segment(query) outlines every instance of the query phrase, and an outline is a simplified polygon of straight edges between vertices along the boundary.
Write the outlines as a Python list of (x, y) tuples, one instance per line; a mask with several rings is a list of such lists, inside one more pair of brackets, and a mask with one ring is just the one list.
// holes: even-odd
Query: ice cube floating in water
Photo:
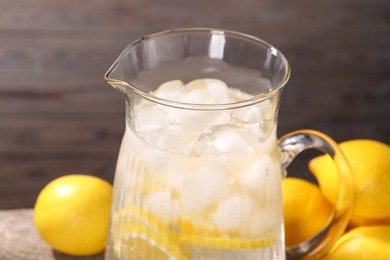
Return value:
[[(274, 125), (275, 102), (270, 98), (253, 105), (233, 109), (208, 111), (181, 109), (162, 105), (145, 100), (134, 106), (135, 129), (138, 135), (144, 140), (154, 146), (174, 152), (196, 155), (215, 153), (227, 153), (244, 148), (259, 139), (265, 139)], [(251, 99), (253, 96), (234, 88), (227, 86), (222, 80), (208, 78), (206, 79), (196, 79), (185, 84), (179, 80), (174, 80), (164, 83), (156, 90), (150, 93), (156, 97), (172, 101), (191, 104), (228, 104)]]

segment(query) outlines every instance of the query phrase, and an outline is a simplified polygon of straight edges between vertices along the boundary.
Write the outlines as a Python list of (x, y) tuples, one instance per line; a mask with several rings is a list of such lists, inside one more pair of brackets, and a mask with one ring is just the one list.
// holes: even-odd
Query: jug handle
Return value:
[(278, 143), (282, 158), (282, 167), (284, 171), (296, 156), (305, 149), (315, 148), (329, 155), (333, 160), (338, 171), (339, 186), (338, 193), (334, 206), (334, 210), (332, 218), (328, 225), (318, 233), (309, 239), (294, 246), (286, 247), (286, 255), (288, 260), (295, 259), (319, 259), (325, 255), (336, 241), (344, 232), (347, 227), (353, 205), (354, 197), (353, 181), (350, 167), (347, 160), (338, 146), (335, 141), (328, 136), (320, 132), (313, 130), (299, 130), (288, 134), (279, 139)]

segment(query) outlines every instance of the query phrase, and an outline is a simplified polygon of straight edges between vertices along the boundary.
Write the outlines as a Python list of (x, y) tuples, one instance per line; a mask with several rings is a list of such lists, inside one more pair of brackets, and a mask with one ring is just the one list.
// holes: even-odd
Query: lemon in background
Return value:
[(42, 239), (53, 248), (63, 253), (80, 256), (95, 254), (104, 250), (108, 228), (112, 194), (112, 186), (107, 182), (99, 178), (87, 175), (68, 175), (55, 179), (45, 186), (39, 194), (34, 209), (34, 222), (37, 230)]
[(381, 260), (390, 259), (390, 226), (388, 225), (386, 226), (375, 226), (359, 227), (351, 230), (343, 235), (336, 243), (332, 248), (328, 254), (322, 260), (344, 260), (367, 259), (376, 259)]
[(295, 245), (308, 239), (323, 229), (329, 221), (333, 211), (333, 206), (324, 196), (321, 192), (318, 186), (302, 179), (288, 177), (282, 181), (283, 203), (284, 216), (285, 234), (285, 241), (287, 246)]
[[(367, 218), (362, 218), (355, 215), (356, 216), (353, 216), (349, 223), (348, 228), (353, 228), (361, 226), (369, 226), (376, 225), (374, 226), (383, 225), (390, 225), (390, 217), (386, 218), (375, 219)], [(390, 205), (390, 202), (389, 203)]]
[[(350, 165), (352, 170), (355, 192), (355, 203), (351, 218), (351, 226), (385, 224), (390, 224), (390, 194), (389, 190), (390, 184), (390, 146), (380, 142), (372, 140), (350, 140), (339, 144), (340, 148), (346, 157)], [(337, 196), (338, 182), (338, 178), (337, 171), (331, 159), (328, 155), (323, 155), (312, 159), (309, 163), (309, 169), (317, 178), (323, 191), (325, 196), (333, 203)]]

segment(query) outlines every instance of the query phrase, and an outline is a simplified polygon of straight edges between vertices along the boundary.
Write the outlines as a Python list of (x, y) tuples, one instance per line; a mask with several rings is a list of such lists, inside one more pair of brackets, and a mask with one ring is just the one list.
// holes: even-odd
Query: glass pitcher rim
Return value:
[[(291, 73), (291, 68), (286, 58), (282, 52), (271, 44), (253, 35), (226, 29), (211, 28), (205, 27), (189, 27), (187, 28), (181, 28), (171, 29), (159, 32), (148, 34), (141, 37), (127, 45), (121, 52), (104, 76), (104, 80), (111, 85), (114, 84), (119, 84), (124, 86), (136, 94), (147, 100), (158, 104), (175, 108), (193, 110), (219, 110), (234, 109), (249, 106), (266, 100), (274, 96), (282, 90), (289, 80)], [(110, 78), (110, 75), (118, 64), (131, 48), (144, 41), (154, 38), (176, 33), (194, 33), (225, 34), (238, 37), (244, 39), (249, 40), (255, 43), (266, 47), (272, 49), (274, 55), (278, 55), (286, 69), (281, 81), (269, 91), (252, 96), (251, 98), (239, 101), (227, 103), (208, 104), (200, 103), (187, 103), (161, 98), (153, 95), (140, 89), (136, 86), (122, 80)]]

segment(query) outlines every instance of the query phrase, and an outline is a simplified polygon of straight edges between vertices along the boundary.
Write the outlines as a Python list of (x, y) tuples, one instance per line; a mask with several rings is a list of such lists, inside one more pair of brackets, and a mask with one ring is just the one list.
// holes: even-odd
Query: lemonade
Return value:
[[(133, 104), (128, 110), (127, 123), (118, 160), (114, 185), (119, 188), (114, 190), (112, 212), (106, 256), (108, 260), (121, 259), (284, 259), (283, 219), (280, 183), (282, 176), (276, 141), (276, 118), (277, 102), (276, 97), (269, 97), (254, 105), (216, 110), (185, 109), (161, 104), (144, 99), (132, 100)], [(199, 79), (186, 83), (176, 80), (166, 82), (150, 94), (162, 99), (191, 104), (229, 104), (251, 99), (252, 95), (228, 86), (218, 79)], [(262, 84), (271, 84), (265, 80)]]

